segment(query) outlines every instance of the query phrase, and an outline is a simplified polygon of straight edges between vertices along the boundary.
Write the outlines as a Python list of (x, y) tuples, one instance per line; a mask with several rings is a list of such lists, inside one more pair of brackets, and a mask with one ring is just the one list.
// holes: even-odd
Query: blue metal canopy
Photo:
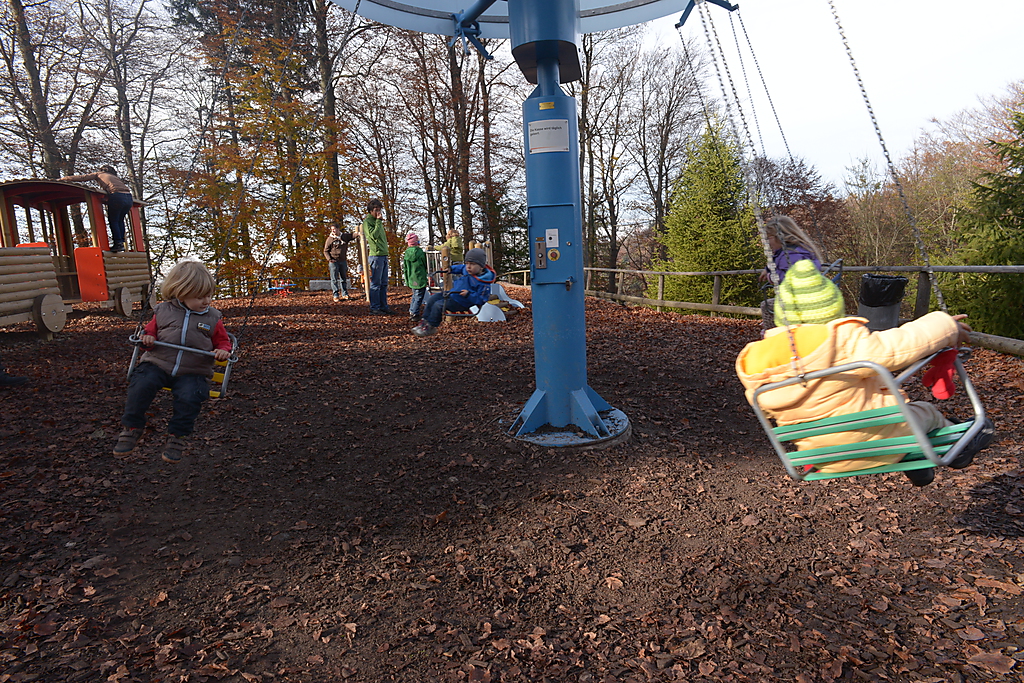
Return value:
[[(472, 0), (333, 0), (337, 5), (354, 12), (358, 3), (358, 15), (384, 24), (421, 32), (450, 36), (454, 35), (453, 15), (460, 14), (473, 4)], [(580, 0), (579, 20), (582, 33), (597, 32), (641, 23), (680, 12), (687, 5), (687, 0)], [(477, 19), (480, 25), (482, 38), (509, 38), (508, 0), (498, 0)]]

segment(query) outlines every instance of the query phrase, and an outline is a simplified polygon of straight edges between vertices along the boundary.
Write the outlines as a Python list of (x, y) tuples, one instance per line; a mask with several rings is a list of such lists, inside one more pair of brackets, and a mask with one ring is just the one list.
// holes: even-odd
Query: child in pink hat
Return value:
[(412, 296), (410, 304), (409, 315), (410, 322), (415, 323), (420, 322), (420, 311), (426, 295), (428, 282), (426, 254), (420, 246), (420, 241), (417, 233), (411, 232), (405, 237), (408, 247), (403, 256), (403, 272), (406, 284), (412, 289)]

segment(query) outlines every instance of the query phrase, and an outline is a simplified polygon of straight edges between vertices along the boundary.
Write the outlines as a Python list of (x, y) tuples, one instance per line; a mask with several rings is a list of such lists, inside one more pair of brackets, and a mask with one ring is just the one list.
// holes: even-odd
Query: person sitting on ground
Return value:
[(29, 381), (27, 377), (22, 377), (11, 375), (8, 373), (0, 358), (0, 387), (14, 387), (24, 385)]
[(427, 290), (428, 283), (426, 254), (420, 246), (420, 241), (417, 233), (411, 232), (405, 237), (408, 247), (403, 256), (403, 272), (406, 284), (412, 289), (412, 294), (409, 312), (410, 322), (417, 323), (421, 318), (421, 310)]
[(447, 270), (453, 274), (463, 276), (454, 281), (452, 289), (444, 294), (438, 293), (431, 296), (426, 302), (421, 322), (410, 330), (417, 336), (425, 337), (435, 333), (446, 312), (468, 312), (472, 306), (481, 306), (489, 300), (491, 293), (491, 286), (496, 280), (496, 272), (486, 263), (486, 252), (482, 249), (472, 249), (465, 253), (465, 264), (454, 264)]
[[(166, 462), (174, 464), (180, 461), (186, 445), (185, 438), (192, 433), (203, 402), (209, 398), (208, 379), (213, 376), (214, 360), (225, 361), (231, 356), (232, 344), (222, 322), (222, 313), (210, 305), (215, 291), (215, 280), (202, 263), (192, 260), (184, 260), (172, 267), (161, 284), (161, 296), (165, 299), (154, 308), (154, 316), (146, 326), (141, 340), (144, 347), (153, 347), (146, 351), (130, 377), (125, 409), (121, 420), (124, 427), (113, 450), (114, 455), (125, 455), (133, 450), (142, 434), (147, 420), (146, 413), (157, 393), (164, 387), (171, 387), (173, 399), (173, 415), (167, 426), (168, 436), (162, 458)], [(154, 346), (154, 341), (158, 341), (213, 352), (214, 357), (161, 346)]]
[[(786, 320), (791, 327), (775, 327), (761, 340), (745, 345), (734, 365), (750, 402), (758, 387), (794, 376), (791, 347), (795, 348), (802, 372), (812, 372), (856, 361), (872, 361), (894, 372), (946, 347), (955, 347), (967, 341), (970, 327), (960, 321), (967, 316), (934, 312), (897, 328), (872, 333), (863, 317), (846, 317), (842, 295), (834, 283), (824, 277), (810, 259), (795, 262), (778, 290), (775, 311), (776, 320)], [(783, 426), (895, 405), (897, 401), (873, 371), (860, 370), (766, 392), (758, 398), (767, 415)], [(796, 440), (798, 450), (912, 435), (909, 424), (899, 423)], [(899, 462), (905, 453), (831, 462), (818, 466), (820, 472), (847, 472)], [(951, 424), (933, 404), (923, 401), (908, 402), (910, 411), (926, 433)], [(994, 427), (987, 417), (984, 428), (950, 466), (959, 470), (971, 464), (975, 455), (993, 441)], [(934, 468), (903, 472), (915, 486), (925, 486), (934, 479)]]
[(341, 232), (337, 224), (332, 224), (329, 235), (324, 246), (323, 252), (329, 263), (330, 278), (333, 294), (333, 301), (347, 300), (351, 298), (349, 294), (347, 276), (347, 252), (349, 243), (353, 238), (352, 232)]
[(107, 211), (110, 230), (112, 238), (111, 252), (117, 253), (124, 251), (125, 235), (125, 219), (133, 205), (133, 199), (130, 189), (117, 175), (115, 169), (109, 165), (104, 165), (96, 172), (89, 174), (61, 177), (61, 181), (81, 182), (96, 181), (107, 193)]

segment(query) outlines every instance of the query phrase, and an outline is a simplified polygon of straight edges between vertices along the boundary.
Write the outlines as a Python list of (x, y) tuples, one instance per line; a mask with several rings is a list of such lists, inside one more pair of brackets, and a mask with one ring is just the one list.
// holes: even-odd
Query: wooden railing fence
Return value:
[[(680, 272), (648, 271), (602, 268), (585, 268), (585, 292), (588, 296), (631, 304), (653, 306), (660, 312), (667, 308), (753, 316), (760, 317), (761, 308), (723, 304), (720, 300), (724, 277), (757, 276), (762, 270)], [(926, 314), (929, 310), (932, 291), (929, 272), (922, 266), (844, 266), (843, 273), (917, 273), (917, 291), (913, 315), (915, 319)], [(691, 277), (713, 277), (711, 303), (670, 301), (664, 299), (665, 280), (668, 276)], [(976, 332), (971, 335), (972, 343), (977, 346), (1024, 357), (1024, 341)], [(934, 266), (930, 269), (936, 273), (965, 273), (1024, 274), (1024, 265), (1006, 266)], [(626, 277), (640, 277), (645, 291), (650, 279), (657, 278), (657, 299), (626, 294)], [(606, 274), (613, 279), (616, 292), (592, 289), (594, 274)], [(529, 285), (529, 269), (504, 273), (501, 277), (512, 284)]]

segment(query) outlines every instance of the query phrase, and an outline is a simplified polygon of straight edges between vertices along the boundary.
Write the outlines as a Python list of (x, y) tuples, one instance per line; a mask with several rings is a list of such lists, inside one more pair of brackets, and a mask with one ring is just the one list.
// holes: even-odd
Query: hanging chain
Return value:
[(733, 11), (728, 14), (731, 29), (739, 60), (740, 67), (746, 88), (751, 114), (760, 144), (761, 154), (762, 158), (767, 159), (767, 153), (765, 148), (764, 137), (761, 131), (756, 109), (753, 105), (753, 98), (752, 91), (738, 37), (733, 19)]
[(863, 98), (886, 161), (887, 168), (897, 190), (903, 208), (914, 235), (916, 246), (929, 277), (933, 290), (940, 308), (944, 312), (949, 312), (933, 269), (917, 222), (911, 209), (894, 163), (887, 147), (860, 73), (854, 58), (849, 42), (835, 6), (834, 0), (827, 0)]
[[(755, 189), (755, 179), (746, 158), (745, 146), (730, 107), (729, 100), (711, 41), (711, 34), (704, 16), (702, 4), (698, 4), (698, 11), (712, 57), (727, 113), (727, 119), (738, 147), (738, 159), (743, 173), (749, 202), (752, 208), (765, 257), (770, 280), (776, 291), (776, 299), (787, 334), (791, 353), (790, 364), (796, 376), (803, 377), (805, 373), (802, 367), (795, 341), (795, 337), (785, 309), (785, 304), (778, 295), (780, 280)], [(740, 117), (752, 149), (753, 145), (741, 108), (737, 107), (740, 111)]]
[[(764, 76), (741, 15), (738, 10), (736, 14), (753, 60), (755, 67), (764, 90), (781, 137), (789, 158), (793, 160), (793, 155), (786, 137), (773, 100), (768, 89)], [(732, 15), (730, 12), (730, 20)]]

